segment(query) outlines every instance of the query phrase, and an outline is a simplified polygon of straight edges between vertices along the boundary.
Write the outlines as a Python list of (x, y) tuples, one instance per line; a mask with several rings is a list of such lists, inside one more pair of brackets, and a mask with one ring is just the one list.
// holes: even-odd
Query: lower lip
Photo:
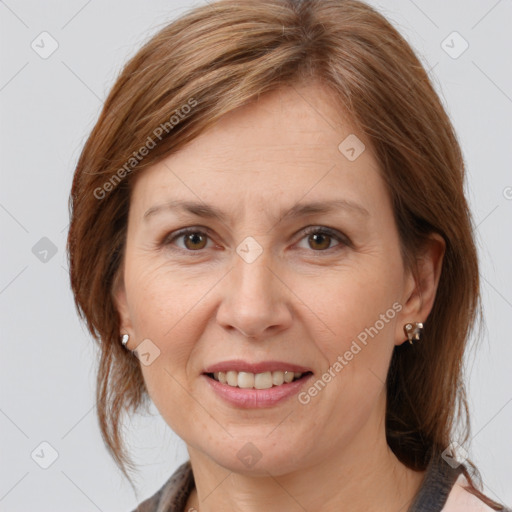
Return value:
[(229, 403), (237, 406), (241, 408), (253, 409), (270, 407), (277, 404), (298, 393), (299, 391), (313, 375), (310, 374), (298, 380), (269, 388), (260, 390), (254, 389), (245, 389), (224, 384), (203, 374), (204, 377), (215, 393)]

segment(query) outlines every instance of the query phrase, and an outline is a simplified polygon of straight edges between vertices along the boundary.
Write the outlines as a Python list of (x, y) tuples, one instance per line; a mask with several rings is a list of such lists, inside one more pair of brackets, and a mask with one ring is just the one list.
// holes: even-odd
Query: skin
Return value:
[[(424, 472), (414, 472), (399, 462), (385, 441), (385, 381), (393, 349), (407, 340), (402, 327), (408, 322), (426, 321), (435, 297), (444, 251), (443, 239), (434, 235), (418, 257), (418, 278), (404, 267), (392, 206), (369, 140), (352, 128), (351, 123), (324, 86), (317, 83), (280, 89), (228, 114), (184, 148), (138, 175), (131, 198), (125, 258), (119, 287), (114, 291), (123, 331), (130, 335), (129, 350), (148, 338), (161, 352), (148, 367), (140, 364), (150, 397), (170, 427), (187, 445), (197, 487), (186, 505), (201, 511), (378, 511), (405, 510), (421, 485)], [(249, 361), (281, 360), (309, 367), (318, 380), (350, 347), (359, 334), (374, 324), (397, 302), (401, 308), (355, 356), (308, 404), (301, 404), (296, 395), (275, 406), (262, 409), (243, 409), (226, 403), (211, 390), (201, 373), (206, 366), (233, 358)], [(224, 222), (164, 208), (144, 218), (146, 210), (178, 198), (212, 204), (226, 213)], [(349, 208), (280, 220), (280, 212), (300, 203), (332, 199), (353, 201), (368, 213)], [(348, 160), (337, 147), (349, 134), (355, 134), (367, 147), (355, 161)], [(250, 235), (263, 249), (258, 258), (249, 264), (235, 250)], [(257, 448), (262, 458), (249, 468), (236, 455), (249, 441)], [(303, 232), (307, 226), (333, 228), (342, 238), (316, 238)], [(175, 232), (187, 226), (200, 231), (192, 241), (185, 236), (172, 240)]]

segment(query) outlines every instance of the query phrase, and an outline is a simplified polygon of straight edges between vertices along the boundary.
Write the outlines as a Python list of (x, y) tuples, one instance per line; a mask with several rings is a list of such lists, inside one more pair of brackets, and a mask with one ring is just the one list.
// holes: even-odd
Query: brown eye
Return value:
[(202, 249), (205, 247), (206, 243), (207, 236), (199, 232), (194, 232), (182, 236), (184, 237), (185, 245), (187, 249), (194, 250)]
[(174, 245), (178, 240), (183, 241), (183, 244), (177, 244), (179, 249), (190, 252), (199, 251), (205, 248), (208, 242), (208, 235), (204, 232), (198, 229), (185, 229), (174, 234), (174, 236), (170, 236), (164, 240), (163, 245)]
[[(300, 241), (307, 240), (307, 247), (302, 246), (301, 248), (312, 249), (316, 252), (326, 252), (330, 249), (341, 249), (349, 244), (348, 239), (340, 233), (327, 227), (314, 227), (310, 228), (307, 228), (304, 232), (306, 236)], [(333, 240), (338, 243), (332, 245)]]
[(328, 249), (330, 245), (331, 239), (330, 235), (320, 233), (317, 233), (309, 235), (308, 240), (310, 242), (310, 246), (315, 249), (319, 249), (321, 250)]

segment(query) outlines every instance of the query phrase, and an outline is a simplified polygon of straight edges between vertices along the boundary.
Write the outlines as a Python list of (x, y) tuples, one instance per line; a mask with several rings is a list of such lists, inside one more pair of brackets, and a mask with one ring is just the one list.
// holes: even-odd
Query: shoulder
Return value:
[(194, 479), (189, 460), (180, 466), (157, 492), (139, 504), (133, 512), (181, 512), (185, 506), (188, 497), (194, 485)]
[[(443, 507), (442, 512), (497, 512), (482, 501), (476, 496), (464, 488), (468, 483), (465, 477), (461, 474), (455, 483), (450, 492), (444, 507)], [(504, 511), (510, 510), (505, 508)]]

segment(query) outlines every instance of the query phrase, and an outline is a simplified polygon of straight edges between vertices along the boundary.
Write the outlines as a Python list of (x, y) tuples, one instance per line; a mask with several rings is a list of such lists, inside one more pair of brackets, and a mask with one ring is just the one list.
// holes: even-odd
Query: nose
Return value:
[(260, 339), (270, 336), (274, 336), (291, 326), (292, 316), (288, 299), (290, 292), (277, 272), (271, 269), (268, 259), (264, 257), (265, 251), (261, 256), (251, 263), (246, 262), (239, 256), (235, 255), (234, 267), (227, 276), (223, 290), (222, 301), (217, 311), (217, 323), (228, 330), (238, 331), (246, 337)]

